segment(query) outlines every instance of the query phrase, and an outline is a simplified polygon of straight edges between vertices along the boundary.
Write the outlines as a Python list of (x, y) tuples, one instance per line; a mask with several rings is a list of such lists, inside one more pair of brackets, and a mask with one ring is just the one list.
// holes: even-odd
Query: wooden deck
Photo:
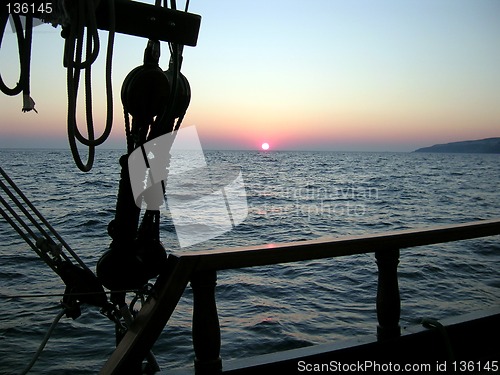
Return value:
[[(189, 281), (193, 290), (193, 343), (196, 360), (193, 368), (180, 373), (215, 374), (219, 373), (238, 374), (254, 373), (260, 369), (277, 370), (281, 373), (296, 372), (299, 360), (324, 361), (328, 362), (337, 358), (344, 360), (359, 358), (383, 361), (396, 358), (403, 361), (436, 361), (450, 359), (449, 345), (442, 344), (446, 338), (453, 343), (454, 360), (488, 358), (499, 352), (500, 308), (487, 312), (482, 312), (441, 322), (446, 328), (433, 328), (415, 327), (409, 330), (402, 330), (399, 323), (401, 301), (399, 293), (397, 269), (401, 249), (496, 235), (500, 235), (500, 219), (421, 229), (416, 229), (341, 238), (326, 238), (317, 240), (190, 253), (179, 256), (169, 256), (167, 269), (160, 275), (155, 285), (156, 294), (145, 303), (137, 318), (103, 368), (100, 374), (121, 374), (141, 363), (164, 328)], [(220, 333), (215, 296), (216, 276), (218, 270), (252, 267), (317, 259), (339, 257), (374, 252), (378, 269), (377, 310), (378, 325), (373, 335), (352, 342), (315, 346), (233, 362), (222, 362), (220, 355)]]

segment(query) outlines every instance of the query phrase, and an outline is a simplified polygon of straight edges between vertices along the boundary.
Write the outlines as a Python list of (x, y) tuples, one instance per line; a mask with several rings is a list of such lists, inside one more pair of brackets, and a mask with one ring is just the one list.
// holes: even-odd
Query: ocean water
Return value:
[[(341, 236), (456, 223), (500, 217), (500, 155), (459, 154), (297, 152), (205, 151), (209, 164), (229, 163), (241, 166), (248, 204), (248, 218), (233, 230), (211, 240), (194, 245), (189, 250), (307, 240), (327, 236)], [(373, 253), (335, 259), (219, 272), (216, 295), (222, 335), (221, 357), (226, 360), (350, 338), (376, 331), (375, 301), (377, 269)], [(98, 150), (97, 161), (92, 171), (86, 174), (78, 171), (67, 150), (0, 150), (0, 164), (42, 213), (92, 270), (108, 245), (107, 224), (114, 216), (119, 170), (119, 150)], [(500, 305), (500, 237), (495, 237), (401, 250), (399, 280), (402, 303), (401, 327), (418, 324), (422, 317), (442, 318)], [(2, 218), (0, 224), (0, 374), (19, 374), (29, 362), (59, 309), (60, 293), (64, 292), (64, 284), (19, 237)], [(96, 374), (114, 348), (114, 325), (92, 307), (85, 307), (77, 320), (62, 318), (31, 374)], [(194, 357), (191, 338), (192, 293), (189, 285), (165, 330), (153, 349), (162, 369), (191, 365)], [(162, 213), (161, 238), (168, 251), (179, 254), (186, 250), (178, 246), (174, 229), (166, 213)]]

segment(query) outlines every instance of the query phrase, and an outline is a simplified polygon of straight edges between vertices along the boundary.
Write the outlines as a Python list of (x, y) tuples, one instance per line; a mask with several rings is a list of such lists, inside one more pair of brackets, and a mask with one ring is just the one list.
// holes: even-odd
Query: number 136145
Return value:
[(52, 2), (11, 2), (7, 2), (6, 6), (8, 14), (27, 15), (32, 15), (42, 13), (40, 14), (48, 13), (52, 13), (53, 8), (52, 7)]

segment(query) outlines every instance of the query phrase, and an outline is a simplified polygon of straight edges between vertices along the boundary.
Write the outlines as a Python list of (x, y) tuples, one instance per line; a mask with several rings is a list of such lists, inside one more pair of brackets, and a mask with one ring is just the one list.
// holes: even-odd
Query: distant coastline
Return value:
[(442, 153), (485, 153), (500, 154), (500, 137), (495, 137), (493, 138), (489, 138), (478, 140), (470, 140), (457, 142), (453, 142), (444, 144), (438, 144), (428, 147), (419, 148), (414, 152)]

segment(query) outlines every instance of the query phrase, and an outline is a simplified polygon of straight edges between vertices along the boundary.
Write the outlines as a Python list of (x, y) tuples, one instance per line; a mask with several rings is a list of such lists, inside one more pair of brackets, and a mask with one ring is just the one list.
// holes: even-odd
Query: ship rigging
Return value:
[[(34, 19), (62, 27), (61, 35), (64, 39), (63, 63), (67, 74), (67, 131), (69, 144), (76, 166), (83, 172), (89, 172), (94, 164), (96, 147), (104, 143), (110, 134), (113, 124), (112, 65), (115, 33), (139, 36), (147, 40), (142, 64), (132, 70), (124, 80), (120, 95), (123, 108), (127, 150), (120, 159), (121, 175), (117, 197), (115, 218), (109, 223), (108, 233), (112, 240), (108, 250), (101, 256), (95, 273), (86, 266), (76, 253), (39, 212), (4, 170), (0, 169), (1, 176), (0, 185), (7, 198), (1, 197), (0, 213), (36, 253), (67, 284), (61, 304), (65, 316), (75, 319), (80, 316), (82, 303), (97, 307), (115, 324), (117, 344), (121, 339), (134, 319), (136, 302), (143, 301), (151, 292), (150, 280), (156, 278), (165, 265), (167, 253), (160, 239), (159, 227), (160, 215), (155, 203), (145, 201), (142, 206), (143, 216), (141, 221), (141, 204), (137, 204), (132, 193), (127, 160), (134, 149), (143, 149), (145, 143), (163, 135), (179, 130), (190, 101), (191, 92), (189, 82), (181, 72), (183, 47), (196, 45), (201, 17), (189, 12), (189, 0), (185, 4), (184, 9), (178, 9), (175, 1), (156, 1), (154, 5), (124, 0), (86, 0), (70, 1), (61, 0), (53, 2), (32, 1), (21, 5), (10, 2), (0, 10), (0, 48), (9, 19), (16, 33), (20, 71), (18, 83), (13, 87), (8, 87), (0, 74), (0, 90), (8, 96), (23, 95), (22, 112), (36, 111), (30, 90), (30, 65)], [(102, 135), (95, 135), (92, 99), (92, 66), (100, 53), (99, 30), (108, 30), (105, 71), (106, 120)], [(86, 136), (81, 130), (77, 122), (77, 100), (81, 80), (85, 91)], [(170, 57), (168, 67), (162, 69), (159, 64), (162, 42), (167, 42)], [(151, 352), (147, 357), (146, 373), (160, 370)], [(83, 160), (78, 149), (83, 146), (87, 148), (87, 159)], [(126, 293), (133, 293), (132, 303), (126, 305)], [(33, 360), (24, 371), (28, 372), (33, 365)], [(58, 313), (56, 321), (63, 315)]]

